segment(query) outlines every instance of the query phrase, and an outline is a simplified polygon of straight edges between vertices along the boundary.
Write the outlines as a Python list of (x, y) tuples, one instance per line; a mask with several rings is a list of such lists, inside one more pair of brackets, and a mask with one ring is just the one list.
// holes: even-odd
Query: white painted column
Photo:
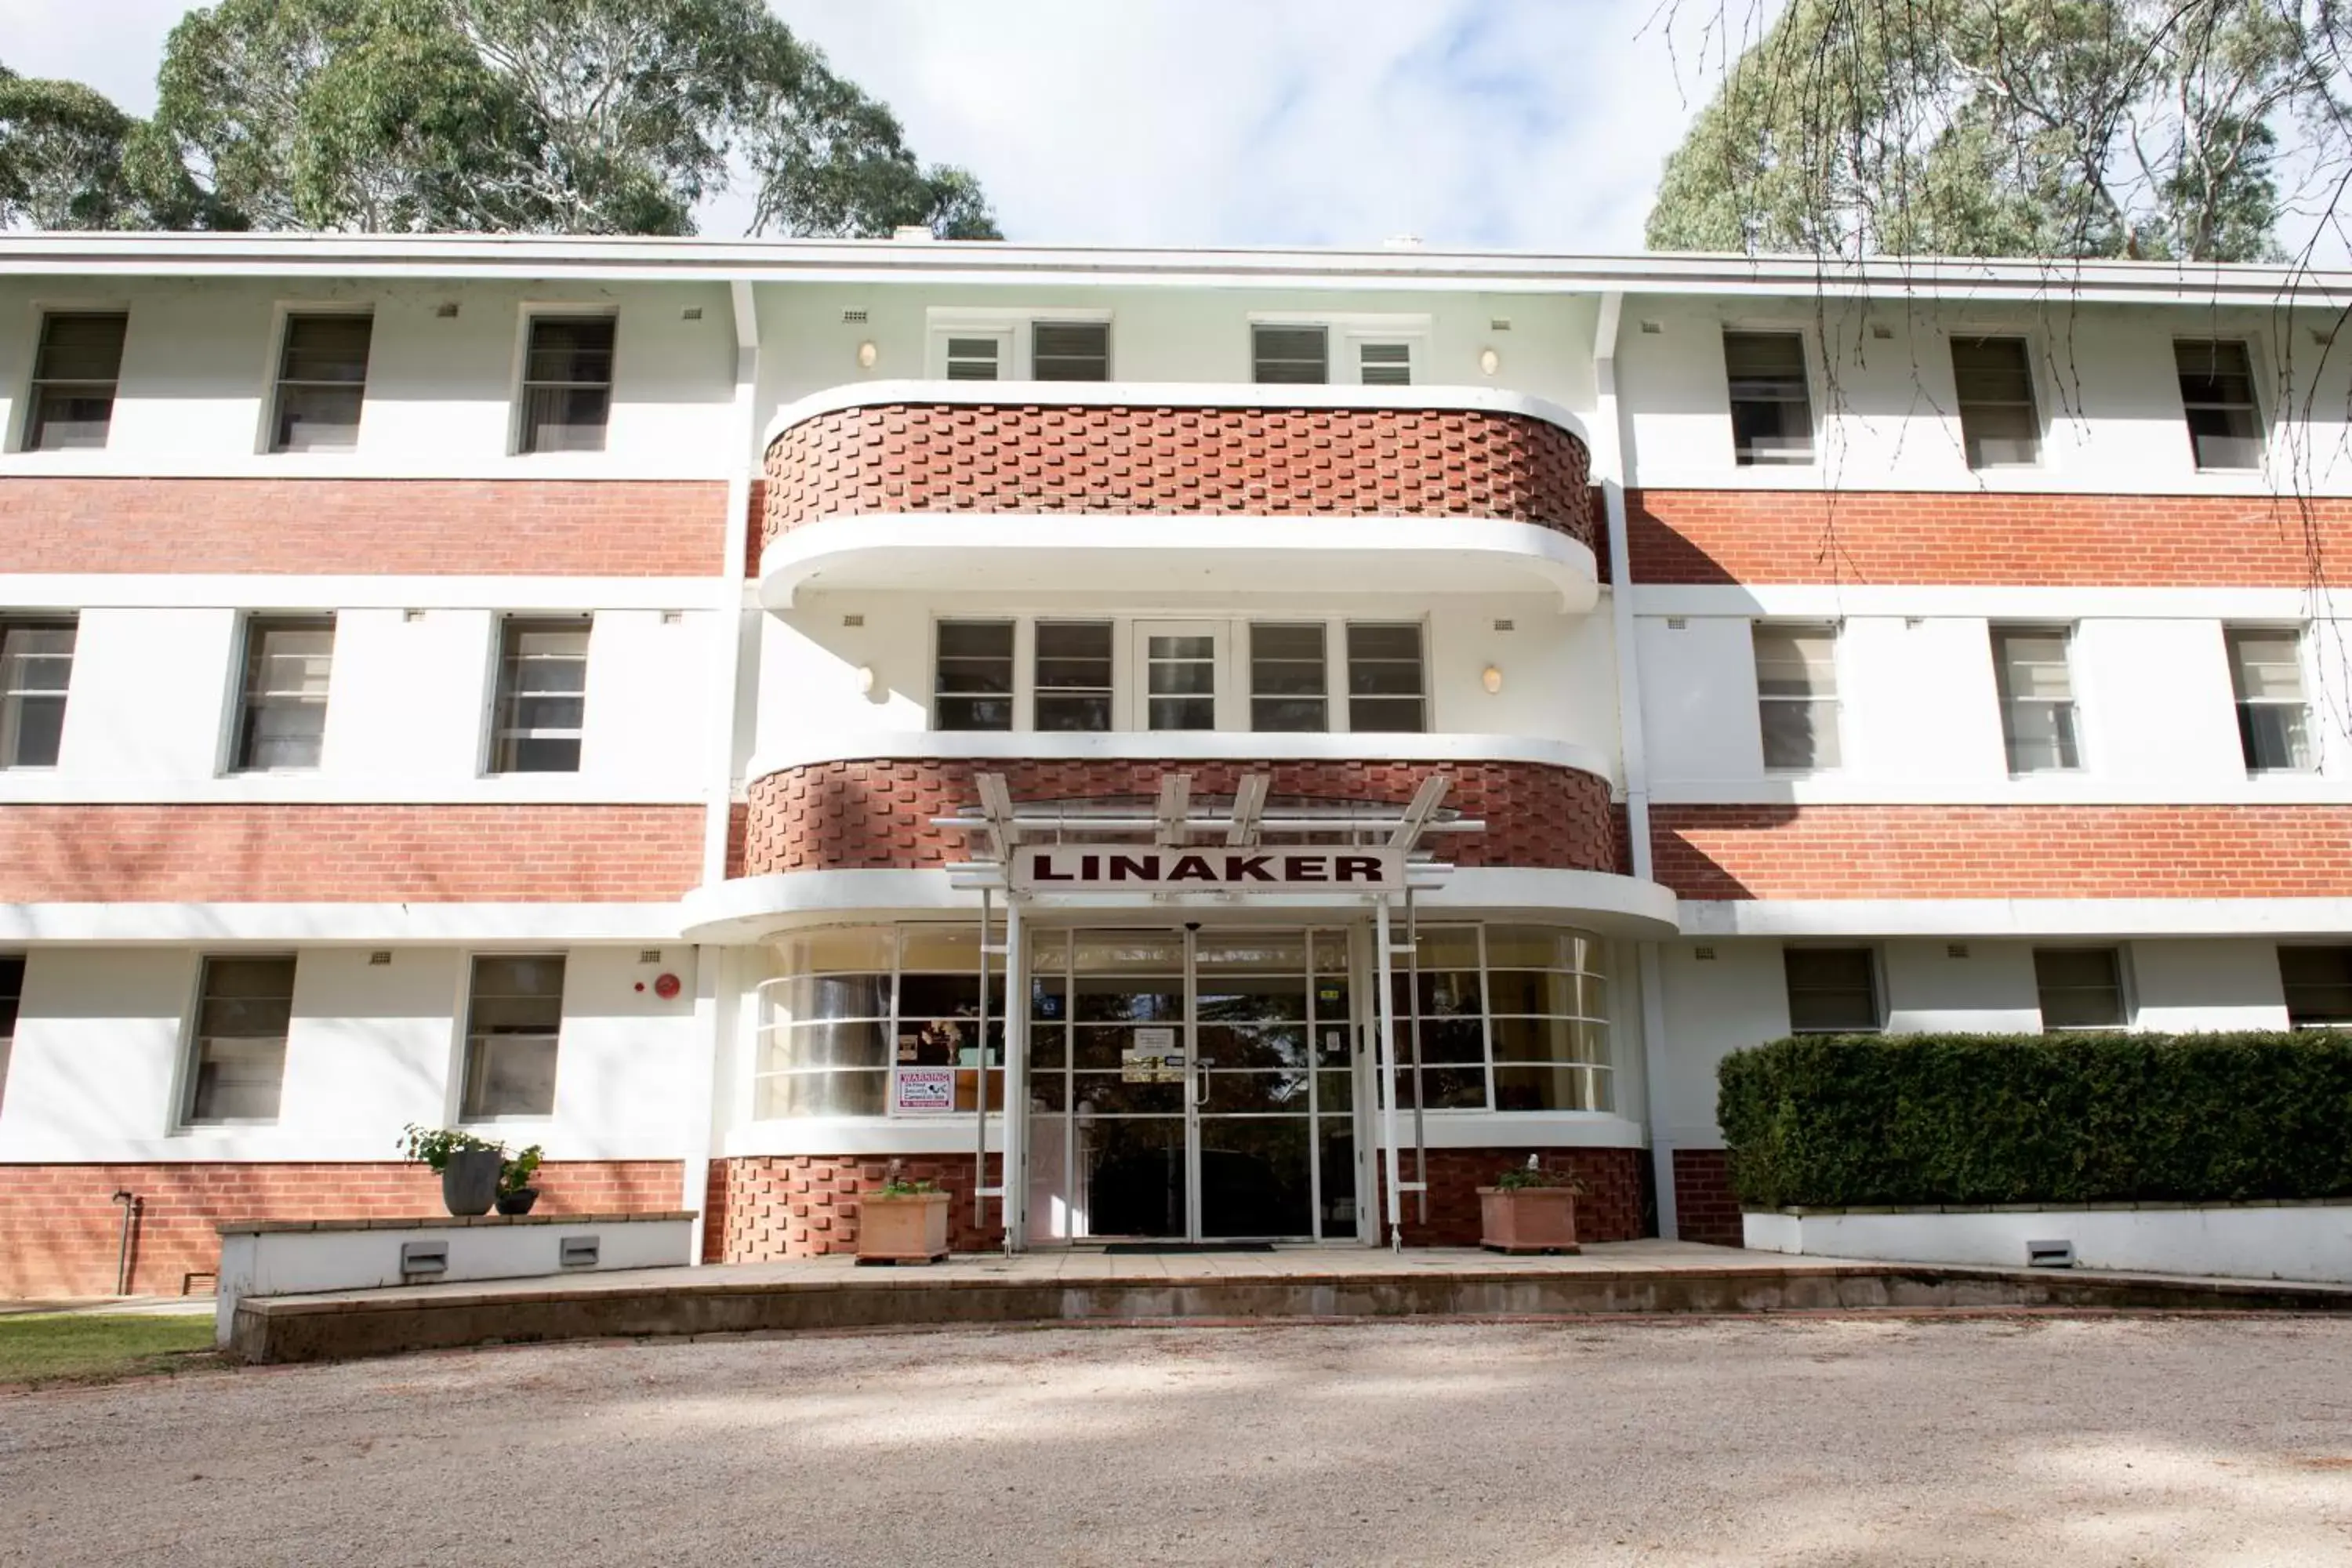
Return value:
[(1011, 1254), (1026, 1248), (1028, 1184), (1026, 1168), (1028, 1098), (1024, 1089), (1028, 1021), (1028, 969), (1023, 929), (1023, 900), (1008, 892), (1005, 926), (1004, 1078), (1003, 1119), (1001, 1140), (1000, 1177), (1006, 1251)]

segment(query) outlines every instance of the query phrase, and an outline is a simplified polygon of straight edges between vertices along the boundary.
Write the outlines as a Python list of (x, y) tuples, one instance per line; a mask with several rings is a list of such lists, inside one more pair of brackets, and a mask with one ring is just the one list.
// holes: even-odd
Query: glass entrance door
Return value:
[(1358, 1031), (1345, 931), (1035, 931), (1031, 943), (1028, 1222), (1037, 1242), (1128, 1237), (1185, 1239), (1356, 1237)]

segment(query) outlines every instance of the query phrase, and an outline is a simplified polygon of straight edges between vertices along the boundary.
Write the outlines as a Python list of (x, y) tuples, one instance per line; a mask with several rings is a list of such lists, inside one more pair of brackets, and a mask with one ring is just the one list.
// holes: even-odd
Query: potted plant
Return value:
[(532, 1144), (516, 1154), (505, 1158), (502, 1164), (495, 1205), (498, 1213), (506, 1215), (520, 1215), (530, 1213), (539, 1195), (539, 1191), (530, 1182), (543, 1159), (541, 1146)]
[(1580, 1249), (1576, 1236), (1575, 1198), (1586, 1189), (1583, 1182), (1571, 1172), (1546, 1170), (1532, 1153), (1526, 1165), (1509, 1168), (1499, 1173), (1495, 1185), (1479, 1188), (1483, 1247), (1506, 1253), (1578, 1253)]
[(499, 1194), (507, 1155), (503, 1145), (456, 1129), (424, 1129), (412, 1122), (405, 1127), (403, 1147), (409, 1161), (425, 1163), (441, 1177), (445, 1206), (453, 1216), (472, 1216), (488, 1214)]
[(883, 1187), (863, 1198), (860, 1210), (856, 1252), (858, 1263), (929, 1263), (944, 1258), (948, 1253), (948, 1207), (951, 1196), (929, 1179), (905, 1179), (894, 1161)]

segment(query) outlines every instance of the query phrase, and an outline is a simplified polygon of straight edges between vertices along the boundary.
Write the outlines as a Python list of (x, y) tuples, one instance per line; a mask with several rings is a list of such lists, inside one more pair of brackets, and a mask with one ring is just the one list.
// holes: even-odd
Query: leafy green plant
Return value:
[[(490, 1151), (505, 1156), (505, 1146), (462, 1131), (448, 1129), (428, 1129), (411, 1122), (404, 1127), (404, 1138), (400, 1145), (408, 1160), (426, 1164), (436, 1174), (444, 1173), (451, 1156), (460, 1152)], [(527, 1152), (532, 1157), (532, 1166), (536, 1168), (538, 1151), (535, 1147)]]
[(1544, 1189), (1566, 1190), (1580, 1194), (1588, 1190), (1585, 1182), (1573, 1172), (1542, 1167), (1532, 1155), (1528, 1163), (1507, 1168), (1500, 1173), (1493, 1184), (1500, 1190)]
[(544, 1160), (541, 1146), (533, 1144), (503, 1160), (498, 1191), (503, 1195), (512, 1195), (530, 1188), (533, 1176)]
[(1718, 1109), (1735, 1193), (1749, 1208), (2281, 1200), (2352, 1196), (2352, 1037), (2329, 1032), (2194, 1034), (1822, 1036), (1782, 1039), (1730, 1054), (1718, 1067)]
[(877, 1195), (887, 1197), (903, 1197), (935, 1194), (941, 1190), (936, 1181), (929, 1178), (909, 1178), (894, 1175), (877, 1190)]

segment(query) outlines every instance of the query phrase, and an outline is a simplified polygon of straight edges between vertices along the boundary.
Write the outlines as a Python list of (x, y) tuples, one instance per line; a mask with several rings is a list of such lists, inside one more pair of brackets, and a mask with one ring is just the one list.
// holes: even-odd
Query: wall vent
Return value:
[(1653, 320), (1645, 320), (1639, 322), (1639, 331), (1645, 335), (1660, 335), (1663, 331), (1663, 323)]
[(682, 311), (681, 319), (687, 321), (698, 321), (703, 318), (704, 312), (702, 306), (686, 307)]
[(2026, 1242), (2026, 1262), (2028, 1268), (2072, 1268), (2075, 1261), (2074, 1248), (2069, 1240), (2030, 1240)]
[(1490, 318), (1489, 330), (1497, 332), (1510, 331), (1512, 323), (1510, 318)]
[(421, 608), (408, 608), (404, 611), (404, 621), (409, 623), (422, 622), (425, 617), (426, 612)]
[(640, 950), (638, 961), (641, 964), (656, 964), (662, 962), (662, 952), (658, 949)]
[(595, 1235), (563, 1237), (560, 1243), (560, 1266), (565, 1268), (595, 1268), (599, 1259), (599, 1240)]
[(1685, 630), (1687, 626), (1687, 618), (1683, 616), (1668, 616), (1665, 620), (1666, 629), (1677, 631)]
[(677, 610), (666, 610), (661, 613), (661, 624), (667, 626), (682, 625), (684, 612)]
[(1894, 332), (1891, 326), (1882, 323), (1874, 322), (1871, 327), (1871, 332), (1874, 339), (1885, 341), (1894, 338)]
[(1703, 962), (1715, 961), (1717, 954), (1714, 946), (1703, 945), (1694, 949), (1695, 961)]
[(1948, 943), (1947, 951), (1948, 958), (1957, 960), (1970, 958), (1970, 950), (1969, 944), (1962, 942)]
[(868, 312), (864, 309), (844, 310), (841, 320), (844, 324), (865, 324), (868, 319)]
[(845, 627), (863, 627), (865, 624), (865, 617), (863, 614), (844, 614), (842, 623)]
[(388, 950), (377, 950), (370, 952), (367, 962), (370, 966), (388, 966), (392, 962), (392, 952)]
[(1515, 631), (1515, 620), (1508, 618), (1497, 618), (1493, 623), (1493, 628), (1496, 632), (1504, 633)]
[(445, 1241), (414, 1241), (401, 1244), (400, 1267), (404, 1280), (438, 1276), (446, 1273), (448, 1266), (448, 1243)]
[(436, 307), (436, 316), (439, 319), (456, 319), (460, 313), (460, 306), (457, 301), (450, 300), (442, 302)]

